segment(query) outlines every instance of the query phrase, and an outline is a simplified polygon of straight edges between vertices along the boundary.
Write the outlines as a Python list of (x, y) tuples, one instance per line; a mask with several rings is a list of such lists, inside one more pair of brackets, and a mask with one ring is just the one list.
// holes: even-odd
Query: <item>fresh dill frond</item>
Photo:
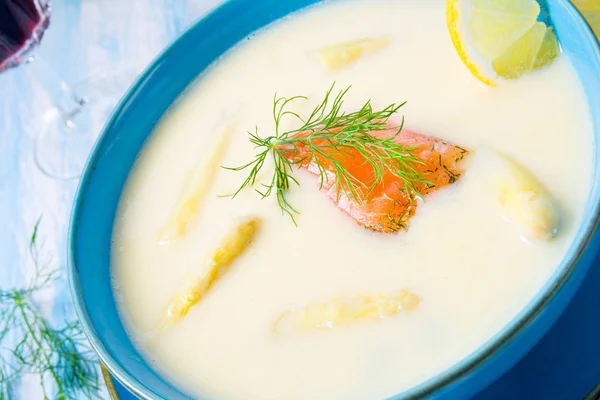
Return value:
[(35, 266), (35, 274), (30, 284), (23, 288), (14, 288), (0, 291), (0, 400), (13, 398), (15, 386), (24, 375), (38, 376), (44, 399), (60, 400), (88, 398), (100, 398), (100, 384), (97, 359), (88, 345), (81, 327), (77, 321), (67, 322), (62, 327), (55, 327), (46, 320), (32, 299), (36, 292), (45, 288), (59, 277), (58, 270), (50, 270), (41, 264), (38, 254), (37, 236), (39, 220), (35, 227), (29, 243), (30, 254)]
[[(250, 141), (258, 152), (253, 160), (238, 167), (223, 167), (233, 171), (249, 170), (249, 175), (232, 195), (233, 199), (244, 189), (255, 185), (258, 175), (265, 165), (268, 158), (273, 160), (274, 172), (270, 182), (261, 183), (262, 189), (255, 189), (263, 199), (275, 193), (279, 207), (296, 223), (295, 216), (298, 212), (289, 202), (286, 197), (287, 190), (294, 184), (299, 186), (299, 182), (294, 176), (294, 170), (311, 163), (318, 171), (320, 181), (319, 188), (336, 186), (338, 198), (342, 194), (360, 203), (364, 201), (375, 187), (383, 182), (384, 173), (389, 172), (402, 181), (409, 196), (420, 196), (415, 184), (419, 183), (428, 184), (419, 175), (414, 166), (422, 163), (413, 153), (414, 147), (405, 146), (395, 140), (403, 128), (404, 118), (399, 126), (391, 127), (387, 122), (405, 103), (398, 104), (394, 103), (378, 111), (374, 111), (369, 99), (358, 111), (347, 113), (343, 111), (344, 99), (351, 87), (344, 89), (334, 95), (335, 82), (321, 101), (305, 119), (289, 107), (295, 101), (308, 99), (302, 95), (289, 98), (279, 97), (275, 94), (273, 108), (275, 127), (274, 136), (260, 137), (257, 127), (254, 132), (248, 132)], [(351, 157), (358, 153), (373, 172), (373, 179), (367, 183), (363, 181), (346, 168), (339, 158)], [(286, 117), (290, 117), (300, 122), (298, 129), (282, 131), (282, 120)], [(395, 135), (377, 138), (372, 132), (396, 129)]]

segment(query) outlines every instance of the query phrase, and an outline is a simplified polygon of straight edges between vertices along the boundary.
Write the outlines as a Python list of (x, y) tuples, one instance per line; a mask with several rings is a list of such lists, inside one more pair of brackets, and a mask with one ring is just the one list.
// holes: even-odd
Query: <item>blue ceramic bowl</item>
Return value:
[[(256, 30), (284, 16), (320, 0), (231, 0), (196, 23), (161, 54), (141, 76), (124, 97), (107, 124), (90, 158), (80, 184), (71, 222), (69, 262), (71, 288), (77, 312), (90, 342), (109, 371), (126, 387), (139, 397), (146, 399), (190, 399), (155, 372), (142, 357), (130, 340), (119, 318), (111, 285), (110, 270), (110, 252), (113, 223), (119, 199), (129, 173), (144, 143), (161, 117), (184, 90), (208, 65), (230, 48)], [(566, 0), (540, 0), (556, 32), (566, 55), (571, 61), (585, 87), (595, 126), (595, 175), (593, 187), (586, 207), (584, 222), (562, 263), (542, 290), (505, 328), (469, 357), (426, 382), (393, 398), (443, 397), (448, 398), (466, 398), (481, 390), (513, 366), (549, 329), (571, 300), (586, 275), (600, 243), (600, 235), (596, 234), (600, 210), (600, 182), (596, 177), (600, 160), (598, 145), (600, 137), (600, 47), (591, 30), (574, 7)]]

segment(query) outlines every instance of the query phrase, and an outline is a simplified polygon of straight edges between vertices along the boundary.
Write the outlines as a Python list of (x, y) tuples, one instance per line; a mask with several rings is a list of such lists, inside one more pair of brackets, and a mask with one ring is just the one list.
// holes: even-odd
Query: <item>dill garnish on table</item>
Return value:
[[(248, 176), (232, 196), (234, 198), (244, 189), (255, 185), (259, 173), (269, 158), (274, 164), (273, 176), (269, 182), (261, 183), (262, 189), (254, 189), (264, 199), (275, 193), (279, 207), (296, 222), (294, 216), (299, 213), (288, 201), (286, 194), (292, 184), (300, 185), (293, 172), (304, 165), (312, 165), (319, 174), (319, 188), (335, 186), (338, 191), (338, 198), (342, 194), (359, 203), (365, 199), (377, 185), (382, 184), (384, 172), (389, 172), (402, 181), (408, 193), (412, 196), (420, 196), (414, 185), (418, 183), (426, 183), (415, 169), (415, 165), (423, 163), (413, 153), (414, 147), (408, 147), (395, 141), (402, 129), (404, 121), (398, 126), (389, 126), (388, 121), (405, 103), (398, 104), (394, 103), (378, 111), (374, 110), (369, 99), (358, 111), (347, 113), (342, 110), (345, 97), (350, 87), (333, 94), (335, 83), (326, 93), (325, 97), (305, 119), (290, 108), (291, 102), (308, 99), (302, 95), (289, 98), (274, 96), (273, 115), (275, 123), (275, 134), (261, 138), (256, 127), (255, 132), (249, 132), (249, 139), (258, 152), (253, 160), (238, 167), (224, 167), (229, 170), (236, 171), (249, 170)], [(346, 168), (339, 157), (350, 157), (358, 152), (372, 170), (373, 179), (366, 183)], [(281, 124), (284, 117), (290, 117), (299, 121), (299, 128), (282, 132)], [(396, 133), (391, 136), (377, 137), (373, 132), (395, 129)], [(327, 166), (333, 167), (333, 174), (329, 173)]]
[(34, 294), (47, 287), (59, 277), (59, 270), (50, 270), (41, 264), (38, 255), (39, 249), (37, 243), (38, 222), (35, 227), (29, 243), (30, 254), (36, 267), (34, 277), (28, 286), (21, 288), (14, 288), (0, 291), (0, 400), (13, 399), (18, 385), (24, 376), (35, 376), (41, 387), (44, 399), (59, 400), (89, 398), (99, 398), (100, 384), (97, 360), (94, 353), (89, 347), (78, 321), (65, 322), (62, 326), (54, 326), (45, 319), (32, 298)]

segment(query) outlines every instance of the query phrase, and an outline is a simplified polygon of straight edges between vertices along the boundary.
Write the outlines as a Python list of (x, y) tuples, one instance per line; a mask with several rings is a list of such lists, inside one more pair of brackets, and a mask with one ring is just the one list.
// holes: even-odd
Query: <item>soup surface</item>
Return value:
[[(581, 85), (564, 55), (545, 68), (490, 89), (477, 82), (458, 59), (446, 29), (443, 0), (368, 1), (334, 2), (304, 10), (257, 33), (224, 56), (200, 78), (160, 122), (133, 169), (122, 198), (114, 230), (113, 265), (114, 288), (131, 337), (157, 369), (194, 396), (218, 399), (378, 399), (397, 394), (438, 374), (480, 347), (520, 312), (555, 271), (572, 240), (582, 215), (592, 176), (592, 126)], [(305, 116), (319, 103), (334, 81), (338, 89), (352, 85), (342, 107), (353, 112), (370, 99), (374, 109), (408, 101), (390, 121), (405, 117), (404, 128), (443, 139), (472, 151), (485, 145), (509, 156), (537, 177), (556, 200), (562, 216), (559, 234), (551, 241), (524, 241), (517, 224), (507, 222), (485, 179), (466, 156), (464, 175), (452, 184), (425, 196), (405, 233), (387, 234), (365, 230), (320, 191), (317, 177), (303, 169), (294, 173), (301, 185), (290, 187), (288, 199), (299, 212), (296, 226), (278, 206), (274, 195), (262, 200), (252, 189), (242, 190), (235, 199), (220, 196), (235, 192), (250, 172), (217, 168), (204, 197), (198, 199), (195, 221), (182, 236), (167, 242), (161, 234), (192, 171), (206, 160), (224, 126), (231, 131), (217, 165), (238, 166), (252, 160), (257, 151), (248, 140), (248, 130), (270, 136), (274, 130), (273, 95), (309, 97), (292, 103), (291, 109)], [(173, 295), (206, 254), (217, 247), (236, 217), (255, 216), (260, 222), (251, 244), (182, 319), (164, 329), (157, 328)], [(339, 299), (391, 294), (403, 290), (419, 299), (418, 304), (395, 314), (330, 326), (332, 316), (314, 329), (276, 329), (276, 323), (287, 311)], [(330, 70), (315, 55), (315, 50), (338, 43), (373, 37), (387, 37), (387, 47), (366, 55), (345, 68)], [(274, 169), (269, 160), (258, 176), (258, 182), (269, 181)], [(290, 117), (282, 122), (282, 129), (295, 129), (299, 123)]]

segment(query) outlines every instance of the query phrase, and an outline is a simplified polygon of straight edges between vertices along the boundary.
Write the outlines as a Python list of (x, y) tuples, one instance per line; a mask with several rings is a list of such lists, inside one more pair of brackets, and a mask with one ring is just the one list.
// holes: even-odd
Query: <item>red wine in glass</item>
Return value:
[(31, 0), (0, 0), (0, 72), (8, 68), (13, 67), (21, 63), (31, 49), (33, 47), (39, 43), (49, 23), (49, 1)]

